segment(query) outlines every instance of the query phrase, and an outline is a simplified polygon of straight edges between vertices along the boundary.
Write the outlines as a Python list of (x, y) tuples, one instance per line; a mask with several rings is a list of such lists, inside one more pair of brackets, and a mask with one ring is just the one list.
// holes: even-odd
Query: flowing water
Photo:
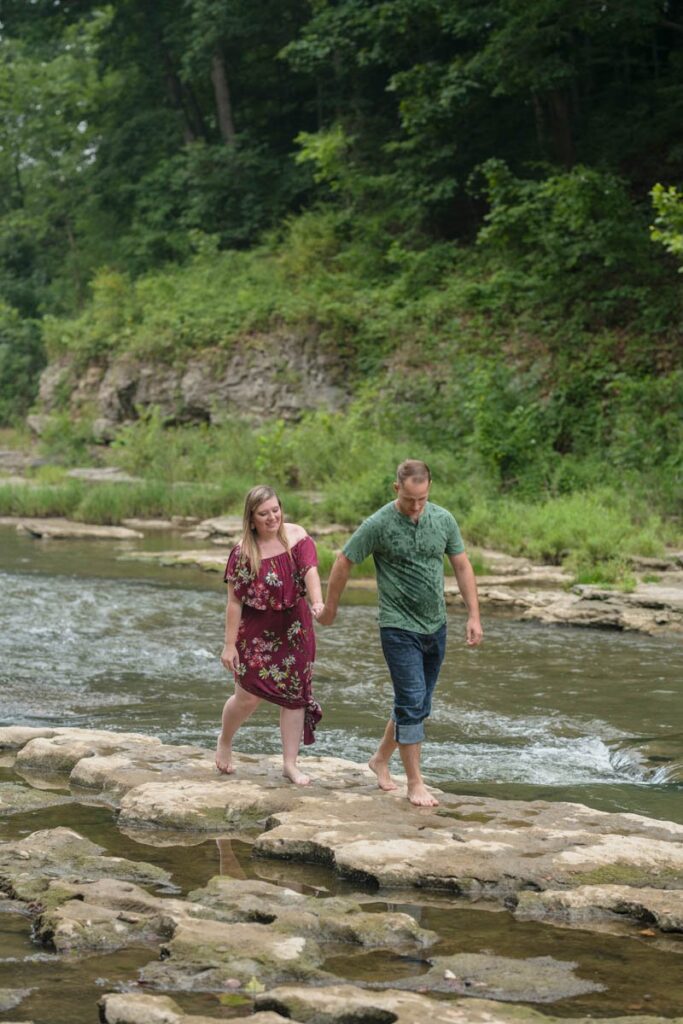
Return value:
[[(423, 751), (427, 780), (448, 790), (501, 797), (579, 801), (604, 810), (626, 810), (683, 823), (683, 643), (676, 639), (517, 623), (503, 618), (487, 618), (485, 644), (475, 652), (464, 647), (462, 614), (449, 615), (450, 642)], [(0, 724), (92, 727), (147, 732), (170, 742), (212, 747), (228, 680), (219, 662), (225, 594), (218, 577), (190, 569), (168, 569), (124, 558), (136, 548), (169, 548), (175, 542), (166, 535), (134, 543), (35, 541), (0, 527)], [(439, 906), (409, 907), (443, 937), (439, 952), (486, 951), (515, 956), (553, 955), (578, 962), (581, 975), (599, 980), (605, 992), (548, 1009), (555, 1014), (677, 1013), (683, 1004), (683, 961), (678, 950), (649, 946), (632, 928), (631, 940), (515, 922), (507, 913)], [(391, 688), (378, 644), (374, 599), (365, 593), (349, 591), (334, 628), (319, 629), (315, 692), (325, 711), (313, 752), (364, 760), (371, 753), (390, 710)], [(115, 854), (166, 866), (180, 892), (197, 887), (217, 872), (344, 891), (327, 869), (250, 860), (248, 845), (211, 841), (146, 845), (144, 835), (123, 835), (106, 808), (74, 805), (7, 818), (0, 823), (0, 840), (67, 823)], [(18, 913), (0, 913), (0, 987), (35, 989), (17, 1009), (0, 1012), (0, 1018), (79, 1024), (95, 1019), (94, 1002), (101, 993), (134, 980), (136, 969), (151, 959), (149, 948), (87, 959), (85, 968), (42, 952), (31, 941), (29, 922)], [(264, 705), (240, 731), (236, 748), (246, 753), (279, 751), (275, 709)], [(396, 958), (365, 954), (336, 961), (349, 978), (393, 979), (420, 971)], [(245, 1011), (221, 1007), (214, 996), (180, 996), (178, 1000), (188, 1011), (228, 1017)]]
[[(480, 650), (468, 650), (463, 643), (463, 615), (450, 614), (450, 641), (424, 749), (424, 763), (430, 782), (463, 792), (509, 797), (577, 800), (608, 810), (623, 809), (683, 822), (683, 644), (680, 640), (589, 629), (550, 627), (492, 617), (485, 621), (486, 639)], [(221, 649), (224, 589), (217, 576), (190, 569), (170, 569), (122, 559), (123, 547), (99, 542), (37, 542), (0, 528), (0, 724), (79, 726), (150, 732), (169, 742), (212, 746), (229, 678), (217, 659)], [(325, 712), (314, 751), (362, 760), (370, 756), (391, 707), (391, 687), (379, 647), (373, 597), (359, 592), (340, 612), (333, 628), (319, 629), (315, 690)], [(279, 745), (274, 709), (264, 705), (240, 731), (237, 747), (244, 752), (277, 752)], [(145, 543), (168, 548), (168, 536)]]

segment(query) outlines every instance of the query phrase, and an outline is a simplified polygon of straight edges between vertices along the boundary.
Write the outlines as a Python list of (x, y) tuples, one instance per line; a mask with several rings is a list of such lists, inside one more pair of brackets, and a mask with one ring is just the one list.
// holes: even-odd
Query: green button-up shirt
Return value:
[(372, 554), (376, 567), (379, 602), (379, 625), (409, 630), (423, 634), (436, 632), (446, 620), (443, 556), (460, 554), (465, 549), (457, 522), (446, 509), (428, 501), (416, 524), (409, 516), (403, 515), (392, 501), (380, 509), (362, 523), (343, 548), (343, 554), (352, 562), (359, 563)]

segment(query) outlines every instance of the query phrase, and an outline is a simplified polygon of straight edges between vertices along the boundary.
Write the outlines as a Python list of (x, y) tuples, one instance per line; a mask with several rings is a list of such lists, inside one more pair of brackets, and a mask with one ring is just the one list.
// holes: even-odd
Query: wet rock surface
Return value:
[(591, 885), (568, 891), (549, 890), (544, 892), (524, 892), (519, 894), (514, 911), (516, 917), (525, 920), (542, 920), (582, 927), (587, 927), (594, 923), (617, 921), (629, 919), (664, 933), (683, 933), (683, 890), (672, 891), (616, 885)]
[(0, 815), (23, 813), (28, 811), (42, 809), (72, 802), (72, 797), (62, 794), (52, 793), (48, 791), (35, 789), (15, 783), (0, 783)]
[[(308, 989), (301, 986), (282, 986), (256, 997), (255, 1010), (271, 1010), (306, 1024), (390, 1024), (473, 1024), (502, 1024), (525, 1021), (540, 1024), (555, 1024), (559, 1018), (548, 1017), (530, 1008), (503, 1004), (477, 998), (438, 1003), (422, 995), (394, 990), (374, 992), (348, 985), (341, 985), (322, 989)], [(663, 1019), (650, 1016), (633, 1015), (611, 1018), (611, 1024), (650, 1024)], [(578, 1018), (562, 1017), (563, 1024), (578, 1024)], [(669, 1018), (669, 1024), (681, 1024), (683, 1017)], [(587, 1017), (580, 1020), (585, 1024)]]
[(113, 878), (157, 885), (167, 883), (170, 877), (167, 872), (153, 865), (105, 855), (104, 849), (67, 827), (35, 832), (23, 839), (12, 842), (0, 843), (0, 890), (11, 898), (42, 905), (63, 902), (62, 889), (49, 883), (58, 880), (66, 882), (85, 879)]
[(380, 793), (368, 768), (337, 758), (311, 757), (306, 760), (314, 783), (309, 787), (295, 787), (282, 778), (278, 757), (240, 757), (235, 775), (218, 776), (210, 753), (193, 747), (173, 747), (140, 735), (104, 733), (97, 730), (61, 729), (43, 737), (10, 727), (0, 730), (0, 749), (14, 750), (18, 769), (69, 774), (75, 789), (83, 788), (118, 807), (121, 826), (224, 833), (257, 832), (253, 849), (257, 856), (326, 864), (346, 879), (373, 883), (380, 887), (438, 889), (473, 900), (505, 901), (521, 893), (592, 886), (619, 885), (657, 890), (683, 890), (683, 825), (627, 814), (602, 813), (579, 804), (511, 801), (439, 793), (439, 808), (413, 808), (400, 788), (394, 793)]
[(43, 519), (33, 518), (20, 518), (17, 522), (17, 529), (38, 538), (53, 539), (91, 539), (124, 540), (140, 539), (143, 535), (141, 532), (120, 526), (104, 526), (74, 522), (56, 517)]
[[(74, 792), (119, 808), (122, 827), (175, 829), (179, 836), (239, 835), (250, 840), (257, 856), (322, 863), (353, 882), (372, 882), (410, 903), (409, 891), (437, 890), (463, 901), (499, 903), (521, 919), (600, 930), (609, 919), (627, 920), (672, 943), (681, 930), (683, 887), (683, 826), (629, 814), (608, 814), (575, 804), (496, 800), (439, 793), (439, 808), (414, 808), (402, 793), (381, 793), (370, 770), (339, 758), (309, 757), (313, 785), (298, 789), (282, 779), (279, 757), (241, 757), (235, 776), (217, 776), (211, 753), (191, 746), (174, 747), (140, 734), (57, 728), (41, 730), (0, 728), (0, 746), (29, 780), (58, 771)], [(166, 993), (213, 993), (243, 1001), (261, 992), (255, 1010), (303, 1022), (416, 1021), (503, 1021), (521, 1019), (507, 1003), (550, 1003), (598, 992), (602, 986), (565, 957), (500, 956), (482, 949), (445, 955), (437, 934), (420, 926), (413, 914), (376, 906), (377, 896), (313, 894), (265, 881), (218, 876), (181, 898), (170, 889), (170, 874), (155, 866), (114, 856), (72, 829), (56, 828), (0, 844), (0, 890), (33, 917), (35, 939), (62, 957), (75, 958), (140, 947), (150, 955), (138, 978), (152, 993), (115, 993), (101, 1000), (104, 1021), (201, 1024), (203, 1018), (184, 1013)], [(363, 952), (378, 950), (402, 964), (427, 963), (428, 971), (402, 969), (400, 980), (368, 982), (382, 991), (338, 984)], [(8, 783), (7, 799), (26, 787)], [(549, 1020), (520, 1006), (518, 1015)]]
[(576, 963), (558, 961), (550, 957), (521, 959), (479, 954), (459, 954), (454, 956), (430, 959), (431, 969), (425, 974), (393, 984), (391, 987), (443, 994), (473, 995), (482, 998), (506, 1001), (543, 1003), (603, 990), (600, 984), (575, 976)]

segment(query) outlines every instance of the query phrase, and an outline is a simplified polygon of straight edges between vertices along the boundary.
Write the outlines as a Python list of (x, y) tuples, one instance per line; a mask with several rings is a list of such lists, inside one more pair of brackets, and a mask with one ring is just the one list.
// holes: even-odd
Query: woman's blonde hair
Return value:
[(273, 498), (277, 500), (282, 516), (277, 536), (283, 545), (287, 553), (290, 553), (290, 547), (284, 525), (284, 516), (280, 499), (274, 489), (266, 485), (257, 485), (248, 492), (245, 500), (243, 520), (243, 530), (240, 548), (240, 563), (248, 566), (252, 576), (257, 577), (261, 564), (261, 556), (256, 537), (255, 527), (253, 525), (253, 515), (257, 508), (265, 502)]

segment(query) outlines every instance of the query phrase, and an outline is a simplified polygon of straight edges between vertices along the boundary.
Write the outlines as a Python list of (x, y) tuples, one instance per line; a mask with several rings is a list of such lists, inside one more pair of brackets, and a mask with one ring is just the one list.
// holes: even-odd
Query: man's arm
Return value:
[(325, 626), (332, 624), (336, 616), (339, 600), (348, 580), (353, 562), (340, 552), (334, 563), (328, 580), (325, 607), (317, 618), (318, 623)]
[(465, 552), (448, 556), (455, 574), (459, 590), (468, 612), (468, 618), (466, 628), (466, 641), (469, 646), (477, 646), (483, 638), (483, 633), (480, 620), (478, 596), (475, 576), (469, 560)]

